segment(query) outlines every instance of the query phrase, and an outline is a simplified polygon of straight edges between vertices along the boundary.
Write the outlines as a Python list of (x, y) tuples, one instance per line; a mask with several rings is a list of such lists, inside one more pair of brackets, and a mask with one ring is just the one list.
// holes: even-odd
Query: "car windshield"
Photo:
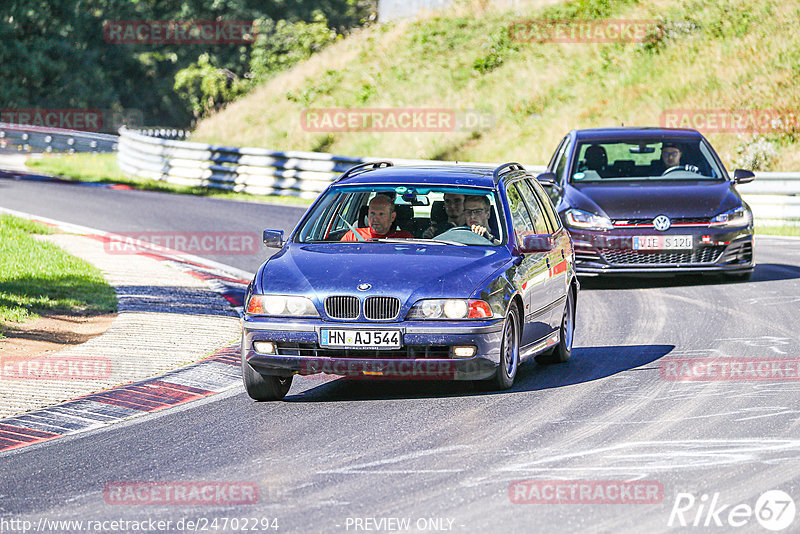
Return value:
[(671, 138), (663, 138), (655, 140), (636, 140), (582, 141), (577, 146), (577, 154), (569, 176), (572, 183), (595, 182), (671, 180), (719, 180), (725, 178), (724, 170), (719, 167), (708, 146), (702, 139)]
[[(342, 186), (329, 189), (304, 219), (294, 239), (301, 243), (320, 242), (341, 242), (369, 243), (390, 241), (417, 242), (441, 245), (468, 245), (499, 246), (506, 242), (495, 193), (485, 189), (454, 186), (407, 185), (399, 186), (371, 186)], [(485, 228), (485, 232), (471, 230), (473, 225)]]

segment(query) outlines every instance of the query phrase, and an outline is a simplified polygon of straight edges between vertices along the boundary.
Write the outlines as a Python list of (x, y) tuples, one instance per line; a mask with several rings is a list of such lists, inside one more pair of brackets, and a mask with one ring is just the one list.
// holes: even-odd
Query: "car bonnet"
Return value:
[[(510, 256), (507, 248), (383, 243), (316, 243), (312, 244), (293, 244), (270, 260), (262, 271), (260, 285), (263, 293), (303, 294), (321, 299), (331, 294), (393, 295), (405, 301), (410, 298), (445, 297), (464, 298), (471, 296), (482, 282), (506, 263)], [(369, 284), (369, 290), (359, 291), (358, 285)]]
[(627, 182), (596, 184), (589, 183), (572, 184), (566, 200), (570, 206), (589, 211), (597, 212), (597, 207), (612, 219), (631, 218), (650, 218), (662, 214), (671, 217), (711, 217), (722, 211), (736, 207), (739, 203), (727, 181), (688, 181), (651, 183), (631, 181)]

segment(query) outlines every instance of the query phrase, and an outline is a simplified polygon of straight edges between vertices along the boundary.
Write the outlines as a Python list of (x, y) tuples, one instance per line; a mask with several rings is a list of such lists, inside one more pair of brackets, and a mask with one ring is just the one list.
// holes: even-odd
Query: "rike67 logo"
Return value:
[(747, 503), (735, 503), (725, 502), (717, 491), (712, 495), (704, 494), (698, 497), (691, 493), (682, 492), (677, 494), (666, 526), (695, 527), (722, 527), (721, 531), (728, 532), (733, 529), (751, 525), (754, 519), (765, 529), (776, 532), (784, 530), (793, 525), (796, 514), (796, 506), (791, 496), (780, 490), (769, 490), (760, 495), (753, 506)]

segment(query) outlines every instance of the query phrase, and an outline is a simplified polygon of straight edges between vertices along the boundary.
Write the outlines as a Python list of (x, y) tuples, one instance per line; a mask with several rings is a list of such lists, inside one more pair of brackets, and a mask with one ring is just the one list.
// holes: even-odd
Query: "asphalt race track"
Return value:
[[(241, 531), (245, 523), (231, 520), (249, 518), (248, 531), (268, 531), (264, 525), (278, 525), (278, 532), (713, 532), (768, 532), (763, 525), (778, 525), (796, 511), (767, 490), (783, 490), (800, 506), (800, 386), (797, 369), (800, 358), (800, 239), (757, 238), (757, 267), (751, 283), (730, 283), (714, 277), (618, 280), (582, 279), (573, 358), (559, 366), (524, 365), (512, 391), (490, 393), (467, 383), (377, 382), (323, 378), (296, 378), (285, 402), (254, 403), (241, 388), (124, 423), (0, 454), (0, 518), (39, 521), (171, 521), (170, 531), (189, 531), (186, 521), (208, 520), (206, 532)], [(303, 209), (152, 193), (0, 179), (0, 206), (109, 231), (245, 231), (259, 234), (263, 228), (292, 229)], [(174, 483), (228, 481), (257, 485), (259, 495), (255, 504), (118, 504), (103, 493), (109, 484), (157, 481)], [(670, 361), (722, 361), (786, 363), (785, 375), (734, 380), (678, 381), (668, 373)], [(269, 251), (246, 255), (214, 255), (212, 259), (253, 272)], [(562, 482), (564, 503), (552, 504), (554, 484), (565, 480), (578, 485), (583, 502)], [(784, 531), (800, 531), (800, 512)], [(657, 488), (636, 502), (636, 489)]]

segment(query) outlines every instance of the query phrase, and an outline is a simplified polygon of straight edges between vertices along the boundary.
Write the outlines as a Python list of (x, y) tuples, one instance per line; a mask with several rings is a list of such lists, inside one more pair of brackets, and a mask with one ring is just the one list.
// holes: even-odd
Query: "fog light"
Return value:
[(275, 354), (275, 346), (274, 342), (268, 341), (255, 341), (253, 344), (255, 351), (262, 354)]
[(469, 358), (474, 356), (476, 352), (476, 348), (472, 346), (462, 346), (458, 347), (454, 347), (453, 351), (454, 357), (459, 358)]

